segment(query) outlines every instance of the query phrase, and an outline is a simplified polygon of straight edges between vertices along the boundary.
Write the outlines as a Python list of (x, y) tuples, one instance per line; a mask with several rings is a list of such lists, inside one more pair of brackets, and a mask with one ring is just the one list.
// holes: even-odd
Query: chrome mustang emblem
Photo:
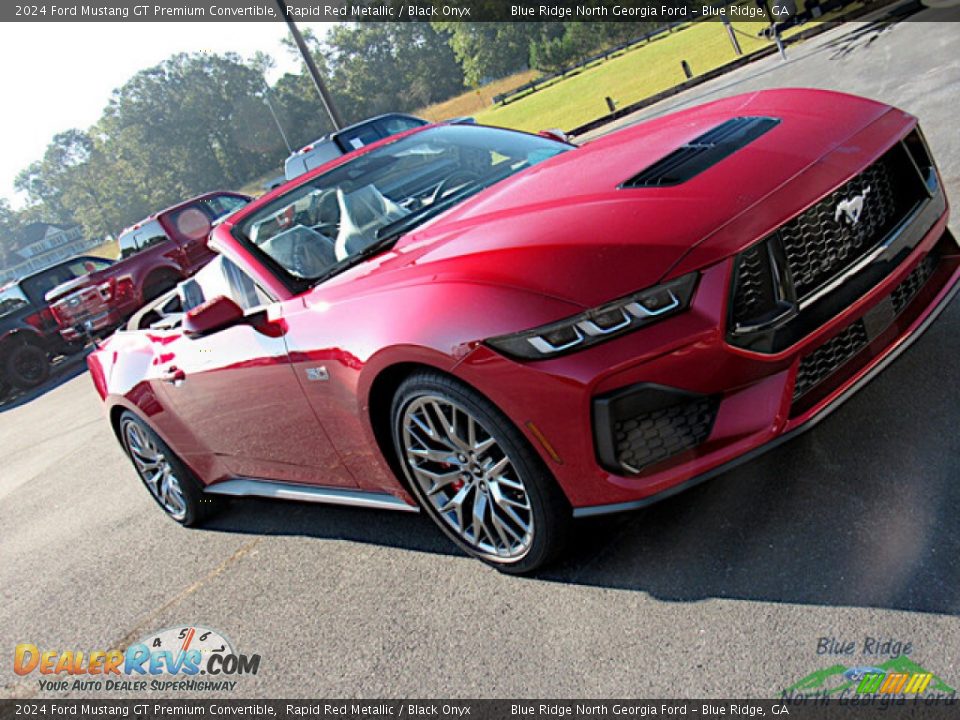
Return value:
[(835, 212), (835, 220), (839, 223), (844, 216), (851, 226), (858, 224), (862, 213), (865, 199), (872, 188), (868, 185), (861, 194), (842, 200), (837, 206)]

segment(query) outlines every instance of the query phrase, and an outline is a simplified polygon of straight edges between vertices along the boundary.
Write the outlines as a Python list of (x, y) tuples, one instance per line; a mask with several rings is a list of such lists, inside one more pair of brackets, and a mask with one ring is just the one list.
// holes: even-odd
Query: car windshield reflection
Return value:
[(479, 190), (573, 147), (547, 138), (493, 128), (470, 126), (441, 126), (428, 129), (373, 150), (308, 181), (250, 216), (238, 227), (243, 237), (291, 278), (313, 281), (326, 278), (378, 249), (386, 235), (409, 231), (438, 213), (452, 207)]

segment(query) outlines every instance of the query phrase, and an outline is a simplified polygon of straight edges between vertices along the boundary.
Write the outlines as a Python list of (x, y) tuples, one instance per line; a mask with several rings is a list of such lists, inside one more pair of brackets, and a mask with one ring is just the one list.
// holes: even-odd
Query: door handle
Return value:
[(181, 383), (185, 380), (186, 376), (185, 372), (181, 369), (171, 365), (167, 370), (160, 378), (165, 382), (171, 383), (176, 385)]

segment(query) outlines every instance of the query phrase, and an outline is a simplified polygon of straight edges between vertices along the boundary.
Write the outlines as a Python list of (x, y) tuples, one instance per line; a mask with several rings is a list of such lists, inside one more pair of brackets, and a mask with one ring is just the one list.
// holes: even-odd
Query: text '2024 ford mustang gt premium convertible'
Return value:
[(897, 109), (856, 97), (811, 90), (778, 90), (720, 100), (617, 132), (578, 148), (551, 138), (480, 126), (435, 124), (386, 139), (314, 170), (236, 212), (214, 230), (209, 244), (220, 256), (194, 278), (143, 311), (88, 358), (91, 372), (118, 438), (159, 506), (181, 524), (197, 523), (223, 496), (254, 495), (426, 512), (463, 550), (503, 570), (520, 573), (541, 565), (559, 549), (572, 518), (640, 507), (718, 473), (813, 424), (871, 378), (930, 324), (960, 286), (960, 251), (949, 231), (943, 185), (915, 118)]

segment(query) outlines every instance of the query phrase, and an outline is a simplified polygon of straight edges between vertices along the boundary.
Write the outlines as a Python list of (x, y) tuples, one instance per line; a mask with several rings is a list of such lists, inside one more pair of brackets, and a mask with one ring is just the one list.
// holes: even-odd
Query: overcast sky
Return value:
[[(270, 53), (278, 63), (273, 75), (300, 69), (297, 60), (280, 44), (288, 29), (282, 22), (110, 23), (0, 23), (0, 65), (2, 69), (3, 111), (0, 115), (0, 197), (7, 197), (17, 207), (24, 200), (14, 195), (13, 182), (19, 171), (41, 157), (52, 136), (59, 131), (74, 128), (86, 129), (98, 119), (112, 92), (139, 70), (154, 66), (173, 53), (204, 51), (219, 53), (234, 51), (246, 58), (258, 50)], [(323, 23), (300, 23), (301, 28), (312, 28), (319, 37), (326, 33)]]

